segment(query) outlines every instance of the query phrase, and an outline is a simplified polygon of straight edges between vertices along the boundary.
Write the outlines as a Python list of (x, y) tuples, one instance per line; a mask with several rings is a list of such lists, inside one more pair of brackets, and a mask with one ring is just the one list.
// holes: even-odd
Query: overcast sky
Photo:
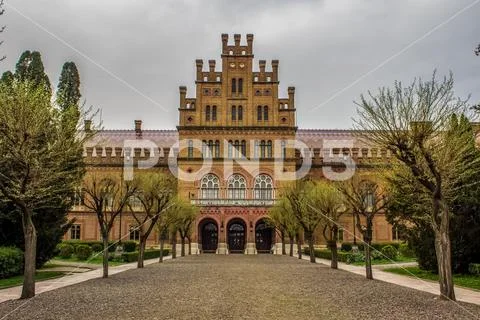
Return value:
[(142, 119), (146, 129), (173, 129), (177, 123), (178, 85), (188, 85), (188, 96), (194, 95), (195, 58), (220, 60), (221, 33), (229, 33), (232, 40), (234, 32), (244, 34), (251, 33), (255, 34), (254, 49), (256, 65), (259, 59), (280, 59), (280, 95), (286, 96), (286, 87), (296, 85), (296, 102), (299, 128), (350, 128), (355, 111), (354, 101), (360, 94), (383, 85), (391, 85), (395, 79), (409, 82), (416, 76), (429, 77), (435, 68), (443, 75), (453, 71), (456, 82), (456, 93), (461, 96), (472, 95), (471, 103), (480, 102), (480, 58), (474, 55), (474, 48), (480, 41), (480, 0), (432, 0), (362, 1), (358, 0), (292, 1), (198, 1), (57, 0), (6, 0), (6, 13), (0, 20), (7, 25), (0, 52), (8, 57), (0, 65), (2, 72), (13, 68), (20, 54), (27, 49), (40, 51), (50, 79), (56, 86), (62, 64), (66, 61), (74, 61), (79, 68), (82, 84), (82, 94), (88, 104), (102, 109), (103, 124), (106, 129), (133, 128), (133, 119)]

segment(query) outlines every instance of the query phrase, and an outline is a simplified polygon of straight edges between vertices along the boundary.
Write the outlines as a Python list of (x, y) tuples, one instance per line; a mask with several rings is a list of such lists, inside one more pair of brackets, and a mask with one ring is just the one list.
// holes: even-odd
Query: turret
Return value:
[(228, 41), (229, 35), (227, 34), (223, 34), (221, 35), (222, 41), (222, 52), (223, 54), (227, 54), (228, 46)]
[(181, 86), (179, 87), (180, 97), (180, 108), (184, 108), (186, 103), (186, 99), (187, 87), (185, 86)]
[(272, 80), (273, 82), (277, 82), (278, 80), (278, 72), (279, 60), (272, 60), (271, 64), (272, 68)]
[(202, 81), (202, 79), (203, 81), (202, 76), (203, 60), (201, 59), (197, 59), (196, 61), (197, 77), (197, 81)]
[(295, 108), (294, 102), (295, 88), (296, 87), (288, 87), (289, 106), (289, 108)]
[(248, 34), (246, 35), (247, 41), (247, 53), (249, 54), (253, 54), (253, 43), (254, 35), (252, 34)]
[(241, 34), (234, 34), (234, 42), (236, 47), (239, 47), (240, 45), (241, 38)]

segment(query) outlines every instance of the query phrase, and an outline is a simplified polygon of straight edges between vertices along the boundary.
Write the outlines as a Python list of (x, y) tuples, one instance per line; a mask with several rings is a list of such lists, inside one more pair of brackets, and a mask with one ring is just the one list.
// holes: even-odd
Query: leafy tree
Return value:
[[(465, 176), (474, 174), (477, 166), (474, 162), (465, 163), (464, 159), (473, 153), (469, 144), (471, 137), (467, 133), (458, 134), (449, 130), (452, 115), (465, 114), (468, 110), (466, 101), (454, 97), (454, 85), (453, 76), (445, 77), (442, 81), (436, 80), (435, 73), (430, 81), (415, 80), (409, 87), (403, 87), (400, 82), (396, 82), (393, 88), (382, 88), (375, 94), (369, 93), (368, 98), (362, 95), (358, 104), (358, 117), (356, 127), (370, 132), (368, 138), (379, 147), (390, 150), (397, 161), (392, 168), (397, 175), (405, 184), (414, 183), (421, 192), (418, 196), (430, 200), (429, 210), (424, 210), (424, 218), (428, 220), (435, 235), (435, 248), (437, 259), (441, 298), (455, 300), (451, 261), (450, 216), (457, 214), (450, 205), (458, 194), (458, 190)], [(402, 177), (401, 173), (409, 173)]]
[(180, 236), (181, 242), (181, 257), (185, 256), (185, 244), (188, 239), (189, 248), (188, 253), (191, 256), (191, 239), (192, 227), (197, 217), (198, 213), (197, 208), (190, 204), (184, 201), (177, 199), (176, 203), (169, 209), (170, 218), (175, 229), (177, 229)]
[[(435, 252), (435, 236), (428, 219), (425, 219), (424, 212), (430, 208), (430, 202), (428, 197), (418, 197), (423, 194), (420, 187), (412, 183), (404, 184), (403, 179), (399, 179), (394, 176), (389, 179), (391, 186), (392, 193), (388, 211), (386, 216), (389, 223), (398, 227), (406, 236), (410, 247), (414, 250), (420, 267), (432, 271), (437, 271), (438, 267)], [(480, 244), (477, 240), (480, 236), (480, 215), (478, 214), (480, 206), (480, 187), (478, 183), (480, 179), (479, 160), (468, 158), (463, 161), (475, 163), (478, 168), (472, 175), (464, 176), (459, 185), (458, 194), (450, 205), (452, 209), (456, 214), (451, 217), (450, 228), (450, 234), (452, 246), (452, 270), (456, 273), (467, 273), (469, 263), (480, 263)], [(480, 151), (476, 148), (474, 135), (471, 125), (466, 117), (460, 117), (452, 116), (451, 129), (457, 133), (466, 132), (470, 137), (469, 144), (473, 151), (467, 155), (472, 155), (476, 158), (480, 157)]]
[(276, 230), (280, 233), (282, 244), (282, 254), (286, 255), (285, 241), (285, 237), (288, 236), (290, 243), (289, 255), (293, 257), (293, 252), (294, 242), (296, 238), (299, 242), (299, 231), (300, 227), (292, 211), (290, 204), (287, 199), (280, 197), (276, 204), (270, 209), (268, 214), (269, 218), (269, 223), (274, 226)]
[(310, 262), (315, 263), (314, 246), (314, 234), (316, 229), (322, 220), (323, 217), (322, 213), (317, 210), (312, 210), (312, 207), (315, 208), (321, 191), (321, 185), (315, 181), (306, 179), (302, 179), (294, 182), (292, 186), (286, 190), (285, 196), (291, 206), (293, 215), (294, 215), (298, 223), (303, 228), (304, 235), (307, 240), (309, 246)]
[(28, 49), (27, 51), (23, 52), (18, 61), (16, 65), (15, 78), (20, 81), (28, 81), (35, 86), (39, 86), (51, 95), (51, 87), (49, 79), (45, 72), (44, 66), (41, 58), (41, 54), (37, 51), (30, 52)]
[(0, 151), (2, 155), (0, 159), (0, 198), (17, 209), (6, 213), (8, 215), (19, 215), (21, 219), (24, 238), (24, 249), (25, 260), (23, 288), (21, 298), (29, 298), (35, 296), (35, 285), (34, 278), (36, 262), (37, 242), (37, 227), (35, 223), (35, 215), (48, 215), (51, 210), (62, 210), (59, 205), (70, 201), (69, 197), (75, 185), (79, 183), (83, 175), (82, 145), (87, 136), (80, 137), (69, 129), (61, 127), (61, 118), (55, 107), (51, 104), (49, 92), (29, 81), (15, 81), (11, 86), (0, 83)]
[(57, 89), (57, 103), (60, 107), (63, 112), (71, 112), (75, 115), (79, 116), (79, 109), (78, 111), (80, 96), (81, 98), (80, 87), (80, 77), (76, 66), (74, 62), (67, 62), (63, 65)]
[(328, 247), (331, 251), (332, 256), (331, 261), (331, 268), (336, 269), (338, 268), (338, 258), (337, 245), (339, 220), (344, 212), (344, 204), (342, 195), (336, 187), (325, 182), (320, 182), (319, 184), (317, 196), (313, 207), (313, 203), (311, 209), (320, 211), (323, 217), (322, 222), (323, 228), (322, 232)]
[(353, 213), (356, 217), (356, 227), (361, 233), (365, 244), (364, 248), (365, 254), (366, 276), (367, 279), (373, 279), (371, 260), (371, 246), (373, 238), (373, 221), (376, 215), (385, 211), (388, 205), (388, 200), (386, 192), (375, 182), (365, 179), (359, 175), (355, 175), (350, 179), (337, 184), (338, 190), (342, 193), (347, 206)]
[(171, 202), (174, 197), (176, 190), (176, 185), (172, 176), (170, 175), (159, 173), (149, 173), (140, 175), (139, 176), (139, 183), (137, 192), (132, 196), (138, 199), (141, 205), (142, 210), (137, 211), (130, 205), (133, 216), (139, 226), (139, 255), (137, 265), (138, 268), (144, 268), (144, 254), (147, 240), (161, 215), (168, 207), (172, 205)]
[(87, 174), (84, 180), (82, 189), (85, 194), (84, 202), (84, 206), (95, 213), (97, 217), (97, 221), (99, 225), (103, 243), (103, 278), (108, 278), (108, 243), (110, 231), (113, 227), (116, 217), (124, 210), (129, 200), (138, 190), (138, 183), (136, 180), (130, 181), (123, 181), (121, 175), (94, 173)]
[(9, 86), (12, 85), (12, 84), (14, 80), (14, 75), (11, 71), (7, 71), (3, 73), (1, 78), (0, 81), (0, 82), (4, 83)]

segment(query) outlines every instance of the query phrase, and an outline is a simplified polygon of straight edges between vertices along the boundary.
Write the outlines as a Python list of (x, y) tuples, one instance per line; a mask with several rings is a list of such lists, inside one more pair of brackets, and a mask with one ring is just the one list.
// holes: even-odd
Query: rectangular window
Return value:
[(243, 121), (243, 108), (242, 106), (238, 106), (238, 115), (237, 117), (238, 121)]
[(137, 226), (130, 226), (129, 231), (129, 240), (138, 241), (140, 240), (140, 234), (139, 227)]
[(238, 80), (238, 93), (241, 93), (239, 94), (243, 93), (243, 80), (244, 79), (240, 78)]
[(236, 106), (232, 106), (231, 111), (231, 119), (232, 121), (236, 121)]
[(268, 112), (269, 114), (268, 110), (268, 106), (264, 106), (264, 112), (263, 119), (264, 121), (268, 121), (269, 116)]
[(78, 224), (74, 224), (71, 226), (70, 235), (70, 239), (75, 240), (80, 240), (81, 238), (81, 226)]
[(261, 121), (262, 119), (262, 108), (263, 107), (259, 106), (257, 108), (257, 121)]
[(216, 121), (217, 119), (217, 106), (213, 105), (215, 106), (212, 106), (212, 113), (211, 117), (212, 121)]
[(210, 107), (208, 104), (206, 107), (205, 115), (205, 119), (206, 121), (210, 121)]
[(236, 80), (234, 77), (232, 80), (232, 89), (231, 87), (232, 95), (234, 92), (235, 94), (237, 90), (236, 87)]
[(188, 142), (188, 153), (187, 157), (189, 158), (193, 158), (193, 142), (194, 141), (190, 140)]
[(343, 228), (339, 228), (338, 230), (338, 234), (337, 241), (343, 242), (344, 240), (344, 230)]

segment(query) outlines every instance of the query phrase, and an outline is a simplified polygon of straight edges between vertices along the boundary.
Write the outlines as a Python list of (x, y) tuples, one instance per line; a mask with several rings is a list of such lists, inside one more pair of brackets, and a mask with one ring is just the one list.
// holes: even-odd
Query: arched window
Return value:
[(236, 121), (236, 107), (234, 104), (231, 108), (231, 119), (232, 121)]
[(209, 140), (208, 143), (207, 154), (207, 158), (212, 158), (214, 146), (214, 144), (213, 140)]
[(215, 143), (215, 158), (219, 158), (220, 156), (220, 144), (219, 140), (216, 140)]
[(207, 148), (207, 142), (208, 141), (204, 140), (202, 142), (202, 156), (203, 158), (207, 158), (208, 157)]
[(247, 141), (243, 140), (241, 142), (241, 156), (242, 158), (246, 157), (246, 142)]
[(239, 140), (235, 140), (234, 143), (234, 158), (239, 158), (240, 147), (240, 143)]
[(243, 121), (243, 108), (240, 104), (240, 106), (238, 106), (238, 115), (237, 117), (238, 121)]
[(258, 159), (259, 153), (259, 142), (260, 141), (256, 140), (254, 142), (254, 158), (257, 159)]
[(376, 184), (370, 181), (365, 180), (361, 182), (360, 187), (360, 191), (363, 198), (364, 204), (365, 207), (370, 208), (374, 206), (376, 202), (375, 193), (377, 188)]
[(266, 150), (266, 142), (265, 140), (261, 140), (260, 145), (260, 158), (265, 158)]
[(268, 158), (272, 158), (272, 141), (270, 140), (268, 140), (266, 146), (266, 157)]
[(213, 106), (212, 107), (212, 115), (211, 117), (212, 121), (216, 121), (217, 119), (217, 106), (215, 105)]
[(219, 180), (217, 176), (213, 174), (207, 174), (202, 178), (200, 188), (201, 186), (201, 198), (204, 199), (218, 199), (219, 195)]
[(281, 142), (281, 146), (282, 158), (285, 159), (286, 159), (286, 141), (282, 140)]
[(234, 78), (232, 79), (232, 83), (231, 90), (232, 94), (235, 93), (236, 93), (236, 79)]
[(263, 119), (264, 121), (268, 121), (269, 116), (268, 107), (269, 106), (264, 106), (264, 110)]
[(240, 78), (238, 80), (238, 91), (239, 93), (243, 93), (243, 80), (244, 79)]
[(193, 158), (193, 142), (192, 140), (188, 140), (188, 147), (187, 151), (188, 151), (187, 157), (189, 158)]
[(234, 174), (228, 179), (227, 188), (228, 186), (227, 193), (227, 197), (230, 199), (245, 199), (246, 195), (246, 181), (244, 177), (238, 174)]
[(254, 183), (254, 199), (258, 199), (265, 200), (273, 199), (273, 181), (271, 177), (262, 173), (255, 178)]
[(208, 104), (206, 107), (205, 115), (205, 119), (206, 121), (210, 121), (210, 107)]
[(262, 120), (262, 108), (261, 106), (257, 106), (257, 120), (260, 121)]

